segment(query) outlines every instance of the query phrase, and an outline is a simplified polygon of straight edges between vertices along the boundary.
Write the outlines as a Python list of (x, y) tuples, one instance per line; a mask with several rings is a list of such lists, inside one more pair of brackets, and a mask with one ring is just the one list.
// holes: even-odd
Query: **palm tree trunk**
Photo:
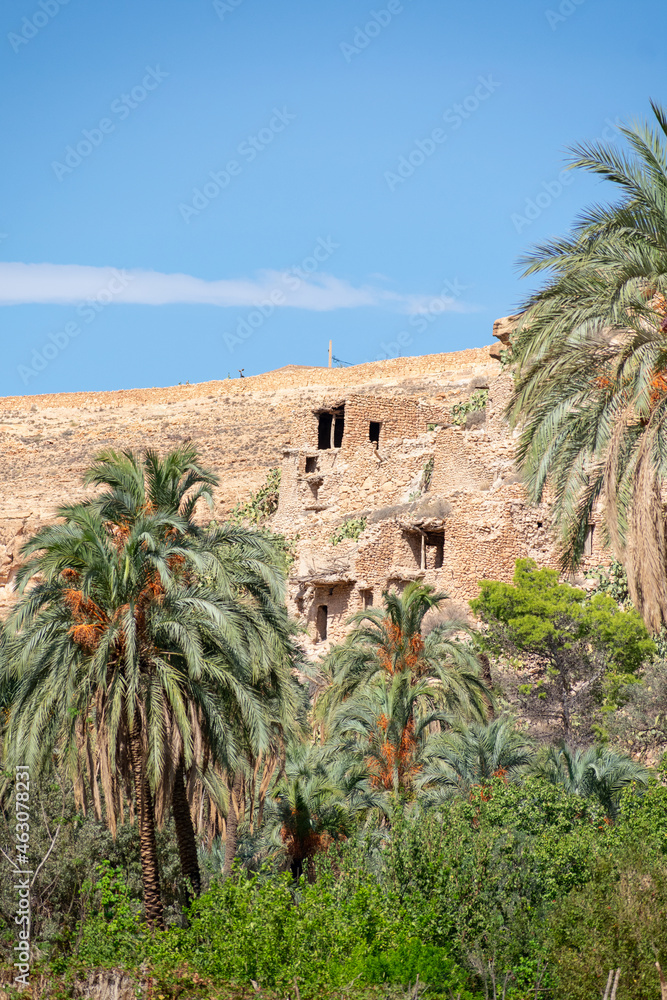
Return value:
[(276, 756), (266, 757), (259, 793), (259, 803), (257, 821), (257, 830), (261, 829), (266, 798), (270, 784), (278, 762)]
[[(478, 654), (478, 659), (482, 668), (481, 673), (482, 679), (489, 692), (491, 692), (493, 685), (493, 681), (491, 673), (489, 656), (486, 653), (482, 652)], [(488, 713), (489, 719), (493, 720), (495, 717), (495, 711), (492, 702), (489, 702), (488, 709)]]
[(224, 878), (229, 876), (236, 853), (237, 843), (237, 834), (240, 806), (240, 802), (243, 779), (243, 773), (240, 768), (235, 775), (229, 802), (229, 808), (226, 826), (225, 861), (222, 874)]
[[(181, 756), (175, 775), (172, 792), (172, 807), (182, 873), (185, 878), (190, 880), (195, 896), (199, 896), (201, 891), (201, 881), (195, 833), (184, 784), (184, 762)], [(190, 904), (192, 900), (190, 892), (186, 888), (186, 906)]]
[(152, 794), (144, 772), (143, 759), (143, 748), (140, 731), (136, 721), (130, 735), (130, 749), (139, 822), (140, 848), (144, 902), (147, 923), (153, 928), (164, 929), (164, 919), (160, 888), (160, 882), (155, 831), (155, 820)]

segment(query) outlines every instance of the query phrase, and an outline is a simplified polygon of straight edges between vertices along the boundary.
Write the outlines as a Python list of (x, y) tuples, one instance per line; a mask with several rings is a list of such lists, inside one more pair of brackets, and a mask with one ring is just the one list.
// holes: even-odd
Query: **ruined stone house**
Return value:
[[(189, 437), (197, 444), (202, 462), (221, 476), (213, 515), (219, 520), (265, 481), (269, 468), (282, 467), (279, 507), (269, 526), (295, 540), (296, 554), (289, 581), (289, 608), (307, 624), (309, 652), (317, 655), (344, 636), (351, 613), (380, 603), (383, 590), (420, 579), (449, 594), (447, 609), (465, 609), (481, 578), (511, 579), (516, 558), (531, 556), (541, 565), (555, 565), (546, 510), (529, 506), (513, 465), (513, 442), (502, 416), (510, 385), (494, 347), (395, 359), (340, 369), (291, 366), (258, 376), (186, 386), (0, 399), (0, 616), (11, 604), (21, 545), (32, 532), (54, 518), (57, 506), (84, 494), (80, 476), (101, 447), (168, 450)], [(477, 393), (488, 393), (486, 405), (455, 424), (455, 410)], [(598, 533), (590, 532), (588, 566), (602, 562)], [(506, 344), (512, 319), (495, 323), (495, 332), (502, 345)]]
[[(555, 565), (555, 552), (548, 528), (548, 509), (529, 505), (512, 461), (513, 441), (502, 415), (511, 386), (510, 376), (495, 368), (485, 374), (442, 385), (441, 403), (378, 390), (346, 394), (328, 393), (294, 416), (292, 442), (284, 449), (279, 506), (271, 527), (299, 539), (289, 587), (290, 609), (307, 624), (310, 652), (317, 655), (346, 635), (350, 615), (381, 602), (384, 589), (401, 590), (408, 581), (421, 580), (448, 594), (443, 613), (467, 612), (467, 602), (477, 595), (480, 578), (511, 580), (517, 557), (532, 557), (541, 565)], [(458, 424), (453, 423), (451, 402), (457, 393), (465, 398), (480, 390), (488, 392), (487, 405)], [(591, 524), (586, 561), (591, 568), (602, 560)], [(340, 539), (347, 524), (355, 537)]]

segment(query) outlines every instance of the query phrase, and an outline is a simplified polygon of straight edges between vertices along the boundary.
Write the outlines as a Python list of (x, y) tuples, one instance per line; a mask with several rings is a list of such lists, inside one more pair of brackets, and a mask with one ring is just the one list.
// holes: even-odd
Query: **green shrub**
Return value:
[(275, 467), (270, 469), (263, 485), (244, 503), (237, 504), (233, 509), (229, 519), (237, 522), (247, 521), (253, 524), (261, 524), (268, 520), (276, 511), (278, 506), (281, 477), (281, 468)]
[(485, 409), (488, 401), (489, 389), (478, 389), (473, 392), (469, 399), (461, 403), (455, 403), (452, 407), (451, 414), (453, 423), (458, 426), (462, 425), (466, 422), (467, 414)]
[(128, 966), (141, 963), (142, 948), (145, 944), (144, 935), (140, 921), (140, 904), (131, 898), (121, 869), (112, 867), (107, 860), (95, 866), (96, 880), (88, 879), (82, 885), (82, 896), (89, 897), (87, 904), (88, 914), (77, 927), (78, 938), (76, 956), (79, 963), (87, 967), (108, 967), (117, 965)]
[(467, 978), (444, 948), (420, 940), (406, 923), (406, 915), (396, 896), (367, 876), (351, 891), (346, 879), (337, 878), (325, 863), (316, 886), (301, 881), (296, 888), (288, 874), (249, 879), (239, 872), (227, 881), (214, 884), (210, 891), (192, 905), (188, 929), (175, 927), (155, 937), (150, 954), (159, 976), (184, 966), (215, 983), (256, 981), (263, 988), (289, 991), (297, 981), (302, 1000), (345, 988), (351, 982), (401, 984), (414, 983), (417, 974), (436, 991), (462, 986)]
[(366, 527), (367, 519), (364, 517), (356, 519), (352, 518), (346, 520), (333, 531), (330, 540), (332, 545), (336, 545), (344, 540), (349, 539), (357, 541)]
[(618, 995), (629, 1000), (653, 1000), (660, 992), (656, 960), (665, 969), (667, 965), (667, 862), (651, 853), (639, 856), (636, 848), (625, 857), (601, 856), (591, 881), (582, 889), (576, 891), (560, 902), (550, 920), (549, 935), (549, 953), (554, 969), (555, 993), (561, 1000), (587, 1000), (603, 993), (609, 971), (620, 967), (621, 973)]

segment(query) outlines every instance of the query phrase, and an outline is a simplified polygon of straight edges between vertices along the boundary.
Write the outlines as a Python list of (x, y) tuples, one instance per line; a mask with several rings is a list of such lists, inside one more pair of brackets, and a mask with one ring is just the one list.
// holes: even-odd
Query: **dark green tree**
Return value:
[(611, 595), (599, 593), (589, 597), (586, 592), (559, 581), (557, 571), (537, 568), (533, 560), (523, 559), (517, 561), (512, 584), (486, 580), (480, 582), (480, 596), (469, 603), (484, 625), (482, 643), (491, 652), (517, 653), (534, 657), (540, 669), (540, 682), (532, 687), (533, 702), (550, 718), (559, 717), (565, 739), (571, 739), (575, 718), (606, 696), (608, 707), (612, 707), (619, 688), (634, 677), (642, 662), (655, 653), (655, 647), (638, 613), (632, 608), (621, 612)]
[(636, 784), (646, 786), (650, 773), (648, 769), (625, 754), (607, 747), (593, 747), (586, 750), (573, 750), (564, 743), (559, 747), (552, 747), (544, 754), (535, 767), (535, 773), (556, 785), (560, 785), (570, 794), (579, 795), (585, 798), (592, 797), (598, 800), (605, 810), (608, 817), (613, 820), (618, 816), (620, 798), (624, 790)]

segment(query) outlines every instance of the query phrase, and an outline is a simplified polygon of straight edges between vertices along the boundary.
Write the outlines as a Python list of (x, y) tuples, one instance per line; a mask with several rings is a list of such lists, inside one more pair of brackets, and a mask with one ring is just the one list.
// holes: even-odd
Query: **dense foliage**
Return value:
[(548, 568), (539, 569), (531, 559), (517, 560), (513, 584), (485, 580), (480, 582), (480, 596), (471, 602), (471, 607), (486, 627), (479, 640), (482, 646), (493, 653), (533, 655), (538, 669), (534, 681), (521, 693), (542, 707), (561, 728), (565, 740), (573, 739), (573, 729), (583, 726), (584, 739), (590, 737), (590, 725), (582, 726), (585, 718), (592, 719), (591, 705), (600, 704), (605, 712), (617, 708), (625, 687), (635, 681), (639, 667), (657, 651), (638, 612), (630, 605), (623, 611), (611, 592), (598, 589), (592, 595), (559, 580), (557, 572)]
[[(623, 995), (638, 1000), (654, 996), (665, 953), (667, 793), (660, 778), (614, 745), (592, 741), (591, 719), (605, 715), (607, 739), (616, 718), (647, 727), (663, 671), (653, 642), (617, 576), (600, 573), (595, 594), (560, 583), (557, 574), (520, 559), (513, 585), (483, 580), (474, 607), (482, 628), (441, 612), (447, 595), (417, 581), (383, 594), (382, 604), (352, 616), (348, 637), (317, 664), (305, 663), (284, 605), (286, 546), (273, 534), (234, 523), (200, 525), (193, 514), (215, 482), (189, 446), (169, 456), (101, 453), (86, 478), (100, 488), (93, 499), (61, 509), (61, 522), (28, 540), (20, 579), (28, 585), (1, 634), (0, 659), (5, 782), (0, 792), (0, 849), (11, 859), (16, 835), (12, 765), (19, 760), (32, 768), (30, 848), (33, 960), (60, 998), (75, 996), (90, 969), (123, 970), (163, 998), (262, 996), (297, 1000), (435, 995), (462, 1000), (586, 999), (602, 992), (610, 970), (620, 968)], [(545, 743), (507, 713), (500, 665), (524, 660), (537, 678), (524, 700), (555, 705), (566, 741)], [(0, 887), (0, 948), (9, 966), (15, 942), (13, 888)], [(657, 717), (651, 747), (661, 746)]]
[(667, 472), (663, 425), (667, 414), (667, 362), (665, 334), (667, 327), (667, 112), (652, 102), (653, 120), (620, 127), (627, 148), (604, 142), (583, 143), (571, 149), (571, 164), (606, 181), (614, 202), (594, 204), (579, 216), (568, 234), (535, 247), (524, 259), (525, 274), (544, 276), (543, 285), (525, 301), (513, 350), (515, 388), (508, 410), (520, 433), (517, 456), (531, 499), (538, 501), (548, 487), (564, 565), (571, 567), (580, 563), (594, 509), (599, 511), (614, 554), (626, 566), (632, 599), (653, 632), (667, 620), (667, 539), (662, 496)]
[(664, 963), (667, 938), (664, 931), (667, 902), (667, 790), (654, 780), (643, 797), (628, 789), (622, 799), (618, 821), (611, 825), (599, 804), (535, 776), (517, 784), (498, 776), (433, 809), (395, 807), (385, 828), (359, 830), (316, 857), (316, 881), (298, 880), (268, 861), (250, 878), (240, 867), (226, 880), (215, 874), (210, 889), (191, 905), (187, 927), (174, 922), (165, 933), (150, 934), (142, 924), (137, 899), (138, 881), (128, 881), (124, 864), (102, 862), (84, 882), (76, 903), (77, 922), (67, 937), (51, 942), (50, 974), (63, 977), (89, 967), (123, 967), (136, 970), (147, 962), (157, 990), (167, 996), (211, 996), (231, 982), (291, 995), (296, 982), (301, 998), (361, 996), (375, 983), (405, 989), (418, 978), (434, 994), (472, 999), (505, 989), (509, 1000), (529, 1000), (537, 988), (552, 997), (585, 1000), (602, 993), (610, 969), (621, 968), (622, 996), (635, 1000), (654, 998), (660, 988), (655, 962)]

